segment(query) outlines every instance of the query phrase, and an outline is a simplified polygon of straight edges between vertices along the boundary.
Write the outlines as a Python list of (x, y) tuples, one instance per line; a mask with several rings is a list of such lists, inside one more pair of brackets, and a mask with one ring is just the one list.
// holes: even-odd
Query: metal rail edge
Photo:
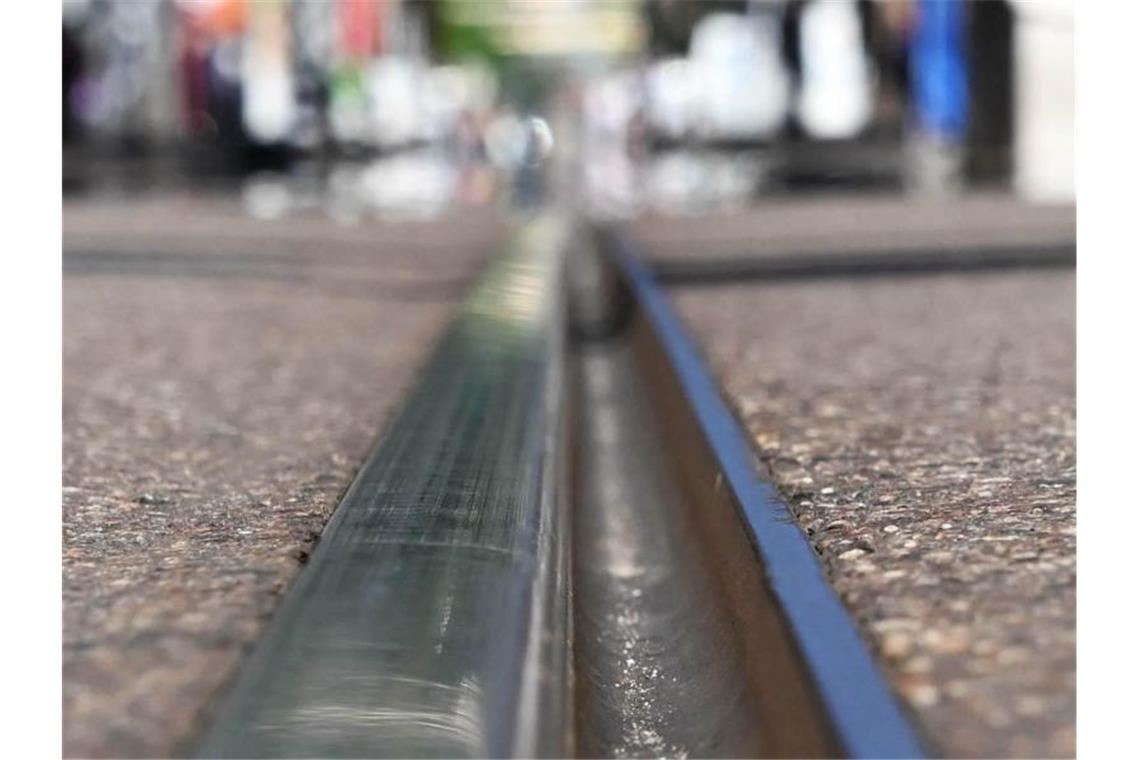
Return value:
[[(646, 385), (669, 434), (662, 440), (691, 502), (703, 515), (698, 524), (705, 543), (715, 548), (714, 560), (737, 616), (761, 719), (769, 721), (768, 754), (783, 756), (834, 754), (861, 758), (924, 757), (928, 751), (888, 687), (847, 612), (829, 584), (819, 558), (775, 487), (763, 478), (748, 439), (726, 403), (701, 356), (629, 235), (618, 228), (599, 229), (600, 249), (617, 270), (616, 278), (627, 290), (643, 370), (656, 380)], [(832, 734), (822, 746), (812, 736), (820, 731)]]

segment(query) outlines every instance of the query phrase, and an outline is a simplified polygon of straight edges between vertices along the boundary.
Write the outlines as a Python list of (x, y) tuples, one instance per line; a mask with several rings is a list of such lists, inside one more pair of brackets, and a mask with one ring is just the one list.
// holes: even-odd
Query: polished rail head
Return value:
[[(551, 536), (554, 479), (547, 458), (558, 425), (563, 332), (562, 271), (564, 223), (541, 215), (521, 224), (504, 252), (491, 263), (427, 363), (399, 413), (343, 498), (312, 556), (213, 717), (196, 751), (205, 756), (498, 756), (522, 750), (534, 754), (565, 755), (561, 731), (518, 737), (520, 701), (525, 694), (530, 721), (562, 721), (561, 673), (545, 674), (542, 667), (560, 667), (557, 658), (531, 656), (538, 625), (564, 630), (567, 623), (547, 600), (564, 580)], [(534, 615), (536, 603), (550, 609)]]

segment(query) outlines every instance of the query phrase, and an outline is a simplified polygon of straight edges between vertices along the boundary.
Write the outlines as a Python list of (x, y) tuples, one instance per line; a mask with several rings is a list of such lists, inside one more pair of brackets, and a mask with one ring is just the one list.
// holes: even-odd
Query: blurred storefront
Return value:
[[(956, 2), (952, 0), (571, 1), (353, 0), (162, 0), (66, 0), (63, 11), (65, 190), (122, 188), (193, 178), (203, 181), (268, 172), (289, 177), (309, 204), (334, 196), (347, 217), (371, 207), (420, 209), (453, 202), (484, 203), (500, 192), (501, 175), (517, 172), (527, 119), (561, 109), (554, 142), (577, 153), (578, 185), (587, 206), (603, 213), (625, 215), (647, 206), (694, 210), (737, 203), (768, 193), (854, 189), (950, 193), (982, 187), (1014, 190), (1031, 197), (1072, 198), (1072, 140), (1072, 8), (1063, 3)], [(254, 191), (263, 201), (274, 196), (263, 181)]]

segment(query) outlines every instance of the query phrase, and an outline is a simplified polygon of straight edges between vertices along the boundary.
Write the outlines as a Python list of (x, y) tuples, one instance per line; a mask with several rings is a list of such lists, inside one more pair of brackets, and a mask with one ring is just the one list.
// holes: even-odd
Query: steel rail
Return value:
[(566, 562), (557, 489), (563, 370), (562, 223), (551, 216), (524, 222), (503, 253), (490, 264), (424, 368), (400, 411), (344, 496), (311, 557), (208, 724), (194, 751), (201, 756), (439, 756), (568, 755), (565, 686), (567, 620)]
[(195, 751), (202, 756), (541, 756), (600, 755), (921, 757), (925, 748), (898, 706), (826, 578), (819, 560), (774, 487), (761, 477), (748, 442), (660, 287), (627, 236), (612, 231), (568, 245), (568, 226), (546, 215), (523, 223), (504, 253), (492, 262), (432, 355), (400, 411), (347, 492), (311, 558), (213, 715)]

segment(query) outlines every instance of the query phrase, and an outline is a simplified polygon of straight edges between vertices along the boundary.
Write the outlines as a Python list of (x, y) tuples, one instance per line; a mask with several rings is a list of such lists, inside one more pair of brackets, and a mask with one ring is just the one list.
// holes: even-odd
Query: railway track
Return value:
[(627, 239), (615, 230), (591, 235), (551, 215), (526, 220), (480, 280), (421, 372), (418, 383), (363, 465), (300, 576), (189, 751), (200, 756), (778, 756), (917, 757), (925, 747), (894, 699), (826, 579), (817, 557), (774, 488), (762, 478), (749, 445), (663, 294)]

